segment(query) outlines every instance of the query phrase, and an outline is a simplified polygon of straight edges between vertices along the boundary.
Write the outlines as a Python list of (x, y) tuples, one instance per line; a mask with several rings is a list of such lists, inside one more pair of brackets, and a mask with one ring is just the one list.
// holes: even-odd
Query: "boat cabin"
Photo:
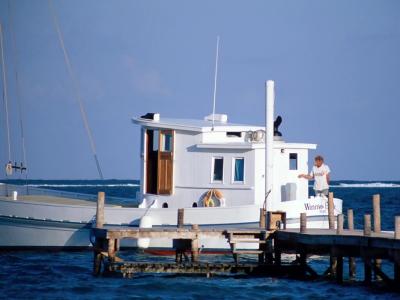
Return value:
[[(159, 114), (149, 113), (132, 121), (141, 126), (141, 188), (139, 198), (140, 207), (169, 208), (176, 208), (214, 206), (263, 205), (265, 196), (265, 127), (228, 123), (226, 115), (211, 115), (202, 120), (161, 118)], [(308, 172), (308, 150), (317, 148), (315, 144), (292, 143), (285, 143), (280, 136), (276, 136), (274, 141), (273, 154), (273, 189), (269, 198), (273, 199), (274, 207), (278, 208), (281, 201), (308, 200), (308, 182), (297, 178), (298, 174)]]

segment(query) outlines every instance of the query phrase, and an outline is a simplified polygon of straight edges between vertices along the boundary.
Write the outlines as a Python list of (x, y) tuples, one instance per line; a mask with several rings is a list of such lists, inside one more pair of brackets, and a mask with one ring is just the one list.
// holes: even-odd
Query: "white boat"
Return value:
[[(105, 208), (105, 224), (115, 226), (177, 226), (177, 210), (184, 207), (184, 223), (210, 227), (255, 227), (259, 224), (260, 208), (265, 207), (269, 211), (286, 211), (287, 228), (299, 227), (299, 214), (306, 211), (308, 219), (307, 226), (311, 228), (328, 228), (327, 197), (309, 197), (307, 180), (297, 178), (299, 173), (308, 173), (308, 150), (317, 148), (315, 144), (284, 142), (274, 121), (274, 82), (268, 81), (266, 86), (267, 92), (266, 125), (262, 126), (245, 125), (229, 123), (226, 115), (213, 114), (202, 120), (174, 119), (165, 118), (157, 114), (149, 114), (132, 120), (141, 127), (140, 159), (141, 163), (141, 187), (136, 199), (131, 202), (139, 207), (108, 204)], [(96, 209), (95, 196), (0, 184), (0, 248), (82, 248), (91, 246), (91, 228), (95, 218)], [(139, 246), (164, 249), (172, 247), (167, 240), (146, 240), (139, 242)], [(200, 243), (204, 249), (219, 249), (229, 247), (225, 240), (204, 240)], [(334, 198), (335, 215), (342, 213), (342, 200)], [(137, 243), (124, 245), (136, 247)]]

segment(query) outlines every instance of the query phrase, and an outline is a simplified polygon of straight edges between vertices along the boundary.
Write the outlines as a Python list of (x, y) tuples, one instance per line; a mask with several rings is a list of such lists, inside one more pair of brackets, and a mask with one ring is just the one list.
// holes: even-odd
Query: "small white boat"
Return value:
[[(309, 197), (307, 181), (298, 178), (299, 173), (308, 173), (308, 150), (317, 148), (315, 144), (284, 142), (274, 121), (274, 85), (271, 80), (267, 84), (267, 118), (266, 127), (228, 123), (226, 115), (213, 114), (202, 120), (170, 119), (162, 117), (158, 114), (149, 114), (132, 120), (141, 127), (141, 187), (136, 199), (132, 200), (132, 207), (109, 204), (105, 206), (105, 223), (114, 226), (177, 226), (177, 209), (184, 208), (184, 223), (212, 227), (254, 227), (259, 225), (260, 208), (265, 207), (269, 211), (286, 211), (287, 228), (299, 227), (299, 214), (307, 212), (308, 221), (307, 226), (311, 228), (328, 228), (327, 197)], [(94, 196), (0, 184), (0, 248), (82, 248), (91, 246), (91, 229), (97, 209)], [(200, 242), (204, 249), (219, 249), (229, 247), (225, 240), (205, 240)], [(139, 246), (154, 248), (170, 248), (171, 244), (164, 240), (139, 241)], [(342, 213), (342, 201), (334, 198), (335, 215)], [(134, 247), (138, 244), (125, 244)]]

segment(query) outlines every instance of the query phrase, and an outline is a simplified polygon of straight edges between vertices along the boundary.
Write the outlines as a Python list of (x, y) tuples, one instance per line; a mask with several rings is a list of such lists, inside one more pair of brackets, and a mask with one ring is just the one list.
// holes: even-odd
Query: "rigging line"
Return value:
[(13, 28), (13, 17), (11, 7), (11, 2), (12, 1), (8, 0), (9, 22), (12, 40), (13, 56), (15, 72), (16, 90), (16, 96), (18, 107), (19, 118), (20, 132), (22, 148), (23, 165), (26, 168), (25, 173), (27, 179), (27, 166), (26, 149), (24, 129), (23, 119), (22, 112), (22, 108), (20, 90), (20, 84), (18, 70), (18, 59), (16, 43), (15, 32)]
[(3, 99), (5, 111), (6, 119), (7, 142), (8, 148), (8, 157), (9, 163), (11, 160), (11, 149), (10, 130), (9, 121), (8, 100), (7, 86), (6, 73), (6, 67), (4, 57), (3, 33), (2, 25), (0, 22), (0, 44), (2, 68), (3, 88)]
[(89, 124), (81, 95), (79, 86), (78, 81), (74, 75), (71, 63), (65, 46), (63, 37), (57, 17), (53, 4), (52, 0), (48, 0), (49, 8), (51, 14), (53, 18), (53, 22), (57, 32), (59, 41), (64, 55), (64, 59), (66, 64), (69, 75), (73, 83), (75, 89), (76, 97), (77, 101), (78, 101), (81, 114), (86, 131), (94, 158), (96, 165), (98, 173), (99, 173), (100, 179), (104, 179), (97, 155), (95, 144)]

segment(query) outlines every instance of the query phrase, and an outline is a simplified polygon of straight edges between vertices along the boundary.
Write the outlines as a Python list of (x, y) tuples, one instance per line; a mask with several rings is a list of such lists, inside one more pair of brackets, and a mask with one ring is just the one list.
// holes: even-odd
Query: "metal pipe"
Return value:
[[(268, 80), (266, 83), (266, 126), (265, 149), (265, 198), (267, 211), (272, 210), (273, 208), (273, 201), (272, 201), (274, 193), (273, 192), (273, 138), (274, 131), (273, 127), (274, 119), (274, 104), (275, 96), (274, 85), (274, 81)], [(269, 196), (269, 199), (266, 197)]]

